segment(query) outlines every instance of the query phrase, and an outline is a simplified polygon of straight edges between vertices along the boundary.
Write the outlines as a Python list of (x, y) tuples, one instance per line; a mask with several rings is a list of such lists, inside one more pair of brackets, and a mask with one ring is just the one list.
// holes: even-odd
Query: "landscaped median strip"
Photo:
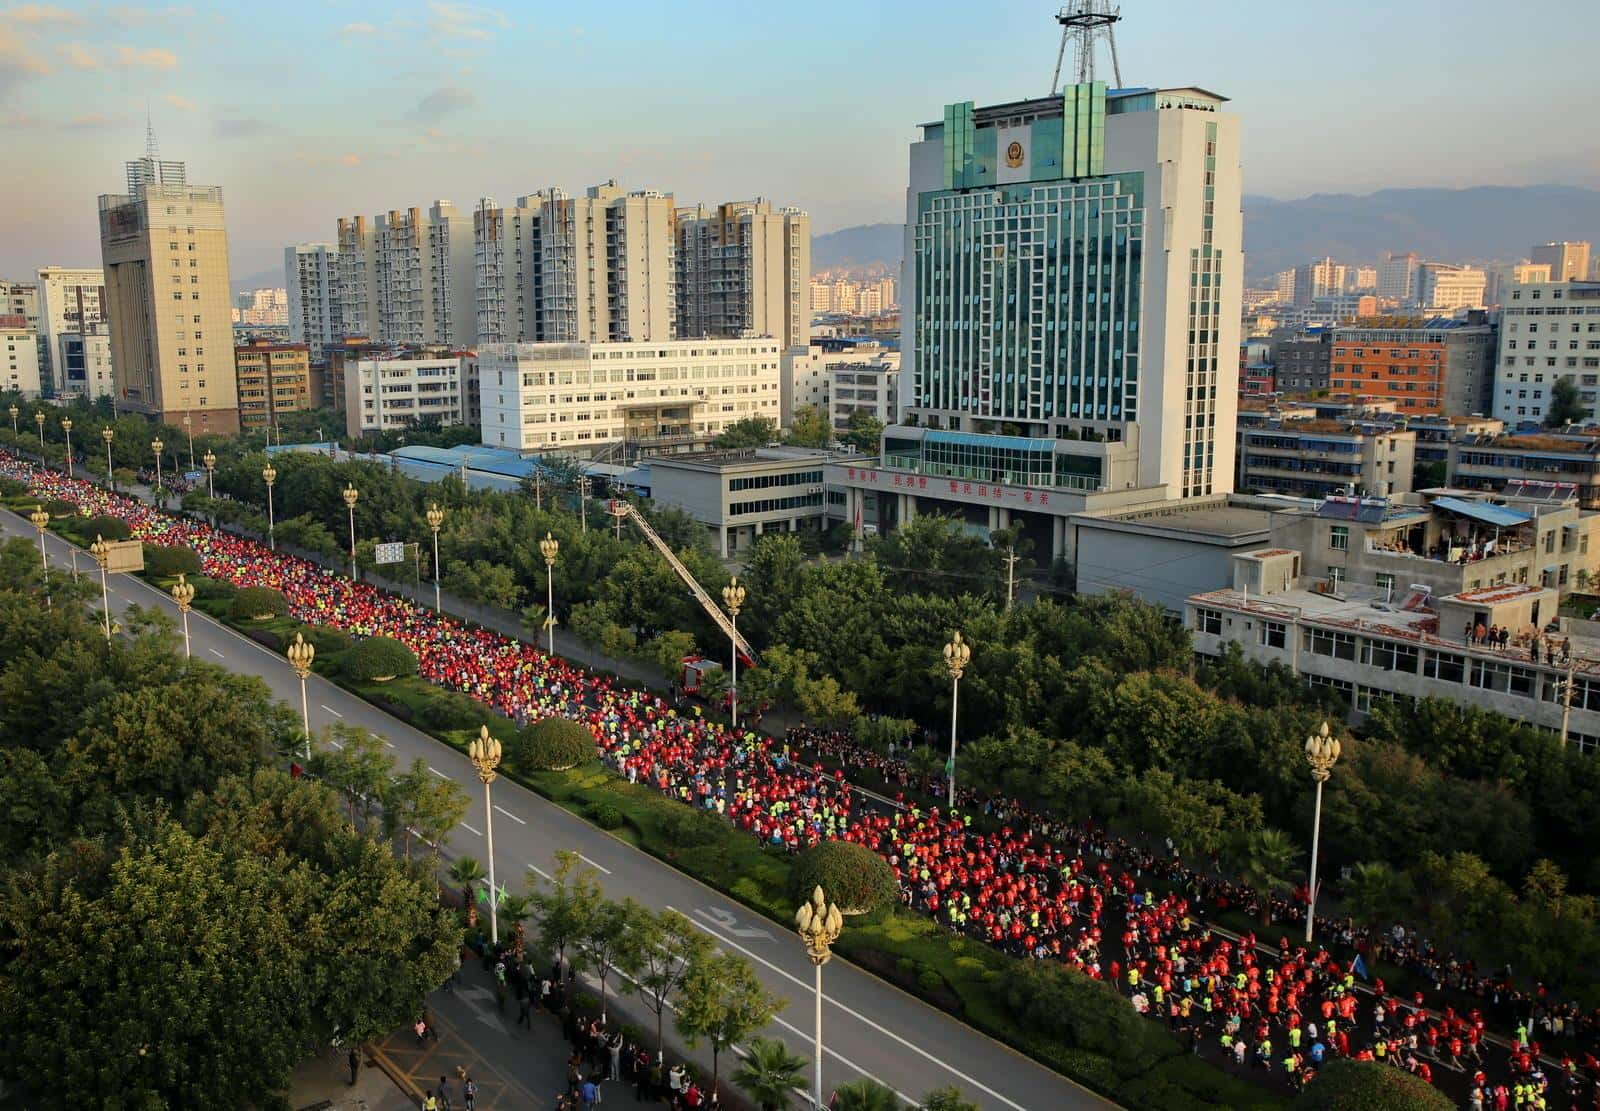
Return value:
[[(939, 1008), (1021, 1050), (1064, 1075), (1135, 1106), (1186, 1107), (1281, 1107), (1282, 1097), (1243, 1082), (1186, 1055), (1164, 1035), (1148, 1040), (1145, 1058), (1124, 1060), (1046, 1040), (1021, 1027), (1009, 1013), (998, 980), (1016, 959), (962, 937), (945, 934), (927, 917), (895, 910), (848, 930), (837, 951), (869, 971), (897, 983)], [(790, 863), (731, 825), (722, 824), (708, 844), (678, 845), (661, 827), (684, 806), (644, 786), (631, 784), (597, 762), (568, 772), (522, 772), (503, 768), (510, 777), (583, 818), (602, 803), (620, 811), (634, 836), (624, 839), (787, 928)], [(318, 656), (318, 671), (381, 710), (406, 709), (401, 718), (463, 753), (477, 723), (488, 719), (509, 733), (513, 724), (477, 701), (414, 678), (395, 679), (380, 690), (330, 673), (334, 661)], [(234, 619), (214, 600), (198, 607), (247, 634), (285, 633), (305, 625), (285, 619), (245, 623)], [(430, 728), (415, 711), (426, 705), (439, 717), (441, 701), (460, 726), (449, 730)], [(937, 992), (923, 981), (938, 981)]]

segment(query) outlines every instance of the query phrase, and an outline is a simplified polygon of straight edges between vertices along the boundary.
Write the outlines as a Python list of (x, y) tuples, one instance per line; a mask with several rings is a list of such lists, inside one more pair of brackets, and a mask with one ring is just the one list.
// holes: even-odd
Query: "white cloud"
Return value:
[(30, 52), (23, 42), (7, 27), (0, 23), (0, 97), (4, 96), (11, 88), (30, 78), (46, 75), (51, 71), (47, 60)]
[(78, 25), (83, 22), (82, 17), (76, 13), (63, 9), (47, 5), (25, 4), (9, 9), (3, 15), (14, 23), (38, 26), (45, 25)]
[(164, 94), (163, 101), (170, 106), (181, 111), (193, 111), (196, 107), (195, 102), (175, 93)]
[(96, 69), (101, 67), (102, 63), (98, 53), (95, 49), (79, 42), (73, 42), (61, 45), (58, 49), (65, 61), (73, 67), (83, 69)]
[(344, 25), (340, 30), (340, 34), (353, 36), (374, 34), (377, 29), (373, 24), (364, 22), (354, 22)]
[(432, 119), (463, 108), (469, 107), (476, 102), (476, 95), (469, 90), (454, 84), (447, 84), (425, 97), (419, 102), (413, 114), (419, 118)]
[(441, 0), (430, 0), (428, 7), (432, 14), (431, 27), (438, 34), (474, 40), (485, 40), (491, 38), (496, 29), (505, 29), (511, 27), (511, 21), (505, 14), (497, 10), (464, 3), (448, 3)]
[(353, 167), (357, 166), (361, 164), (361, 159), (359, 155), (351, 153), (342, 156), (340, 160), (343, 165)]
[(178, 58), (173, 52), (164, 48), (154, 47), (141, 50), (133, 47), (123, 46), (119, 48), (119, 60), (122, 65), (132, 67), (146, 67), (160, 69), (174, 69), (178, 67)]

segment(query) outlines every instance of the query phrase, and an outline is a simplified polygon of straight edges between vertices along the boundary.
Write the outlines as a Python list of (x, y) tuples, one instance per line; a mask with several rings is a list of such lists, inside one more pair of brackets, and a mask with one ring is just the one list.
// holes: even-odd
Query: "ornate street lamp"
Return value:
[(1307, 899), (1306, 932), (1305, 937), (1308, 944), (1312, 941), (1317, 893), (1317, 869), (1323, 788), (1341, 754), (1341, 745), (1338, 737), (1330, 735), (1329, 725), (1324, 721), (1318, 731), (1306, 739), (1304, 750), (1316, 787), (1316, 799), (1314, 815), (1313, 845), (1310, 861), (1310, 883)]
[(52, 604), (49, 592), (48, 563), (45, 541), (45, 534), (50, 518), (49, 514), (42, 509), (42, 505), (36, 505), (35, 509), (29, 516), (30, 521), (38, 531), (47, 608), (50, 608)]
[(432, 531), (433, 543), (433, 557), (435, 577), (436, 613), (442, 610), (441, 597), (439, 547), (439, 533), (445, 514), (434, 502), (426, 513), (426, 520)]
[(554, 638), (555, 617), (553, 606), (553, 566), (559, 551), (559, 543), (548, 530), (546, 538), (539, 543), (540, 550), (547, 564), (547, 612), (545, 622), (549, 638), (549, 652), (552, 657), (555, 653)]
[(192, 419), (190, 414), (185, 414), (182, 422), (188, 437), (188, 451), (191, 471), (195, 469), (194, 447), (192, 429)]
[(179, 573), (177, 583), (171, 588), (170, 592), (181, 613), (185, 647), (186, 659), (191, 656), (189, 625), (189, 612), (196, 593), (195, 585), (187, 583), (185, 573)]
[(469, 758), (483, 784), (486, 814), (488, 864), (490, 895), (491, 943), (498, 945), (497, 894), (495, 874), (495, 860), (492, 830), (493, 824), (493, 808), (491, 800), (491, 784), (497, 777), (497, 768), (502, 756), (501, 742), (490, 734), (487, 725), (482, 725), (479, 736), (471, 741), (469, 747)]
[(66, 452), (67, 476), (70, 480), (73, 476), (73, 461), (70, 434), (73, 422), (70, 418), (63, 418), (60, 423), (65, 435)]
[(112, 446), (115, 435), (114, 429), (108, 426), (102, 430), (102, 435), (107, 451), (108, 473), (108, 486), (114, 493), (115, 489), (113, 469)]
[(269, 548), (275, 551), (275, 519), (273, 497), (273, 487), (277, 474), (276, 469), (269, 463), (262, 469), (262, 477), (266, 487), (269, 513)]
[(822, 1022), (823, 1009), (822, 968), (831, 958), (831, 946), (842, 933), (842, 916), (837, 906), (826, 902), (823, 889), (819, 886), (814, 889), (810, 901), (799, 906), (796, 915), (797, 931), (815, 970), (815, 1041), (814, 1052), (815, 1080), (812, 1092), (813, 1107), (822, 1108), (822, 1073), (823, 1051)]
[(297, 631), (293, 642), (288, 648), (286, 654), (291, 667), (300, 681), (302, 696), (303, 721), (306, 735), (305, 750), (305, 757), (308, 763), (311, 757), (311, 734), (306, 683), (311, 669), (315, 653), (314, 646), (304, 640), (302, 635)]
[(112, 634), (112, 625), (109, 604), (108, 579), (107, 575), (110, 545), (97, 533), (95, 542), (89, 546), (89, 553), (94, 557), (99, 568), (102, 585), (105, 636), (109, 645)]
[[(161, 466), (162, 462), (162, 452), (165, 445), (161, 439), (157, 437), (151, 441), (151, 446), (155, 460), (156, 468), (156, 490), (160, 491), (163, 487)], [(157, 497), (162, 497), (158, 492)]]
[(41, 450), (45, 447), (44, 429), (46, 421), (45, 413), (41, 410), (35, 411), (35, 419), (38, 431)]
[(217, 459), (213, 451), (207, 450), (201, 458), (207, 474), (208, 497), (214, 499), (214, 472)]
[(970, 660), (971, 650), (969, 645), (963, 641), (960, 631), (955, 631), (951, 640), (943, 647), (943, 658), (952, 680), (952, 701), (950, 755), (947, 771), (948, 787), (948, 806), (953, 810), (955, 806), (956, 783), (955, 776), (957, 734), (957, 710), (959, 683)]
[(356, 537), (354, 515), (354, 510), (360, 494), (352, 484), (348, 484), (342, 495), (343, 500), (347, 507), (349, 515), (350, 541), (351, 576), (353, 581), (357, 578), (356, 549)]
[(747, 593), (745, 588), (739, 585), (736, 575), (723, 590), (723, 599), (731, 616), (732, 632), (730, 637), (731, 649), (731, 671), (730, 694), (731, 724), (735, 729), (738, 725), (738, 658), (739, 654), (736, 628), (738, 615), (744, 603)]
[(9, 408), (9, 413), (13, 422), (13, 428), (14, 436), (19, 435), (18, 428), (18, 418), (21, 410), (13, 403)]

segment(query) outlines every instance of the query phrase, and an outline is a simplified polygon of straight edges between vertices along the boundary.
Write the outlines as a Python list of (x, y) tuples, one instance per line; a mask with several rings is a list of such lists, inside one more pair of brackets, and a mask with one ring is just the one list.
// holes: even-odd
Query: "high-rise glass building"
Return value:
[(863, 481), (845, 474), (852, 517), (861, 520), (859, 496), (878, 493), (878, 523), (902, 522), (919, 511), (956, 512), (990, 529), (1020, 522), (1042, 550), (1062, 554), (1064, 518), (1072, 513), (1223, 495), (1232, 490), (1242, 263), (1238, 119), (1222, 111), (1226, 99), (1200, 88), (1116, 89), (1094, 83), (1068, 86), (1057, 95), (980, 107), (965, 102), (948, 105), (910, 147), (902, 305), (901, 423), (885, 429), (882, 458)]

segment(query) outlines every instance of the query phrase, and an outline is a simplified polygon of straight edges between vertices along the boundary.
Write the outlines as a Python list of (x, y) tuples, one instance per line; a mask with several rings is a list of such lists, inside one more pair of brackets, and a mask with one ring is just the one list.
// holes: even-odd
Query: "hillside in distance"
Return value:
[[(1514, 187), (1487, 186), (1458, 189), (1391, 189), (1368, 194), (1320, 194), (1288, 201), (1248, 195), (1243, 198), (1246, 273), (1251, 282), (1326, 255), (1351, 263), (1374, 263), (1390, 251), (1413, 251), (1425, 258), (1454, 263), (1525, 258), (1533, 244), (1559, 240), (1585, 240), (1600, 243), (1600, 191), (1569, 186), (1541, 185)], [(902, 226), (893, 222), (849, 227), (812, 239), (812, 270), (882, 268), (897, 274), (902, 254)]]

